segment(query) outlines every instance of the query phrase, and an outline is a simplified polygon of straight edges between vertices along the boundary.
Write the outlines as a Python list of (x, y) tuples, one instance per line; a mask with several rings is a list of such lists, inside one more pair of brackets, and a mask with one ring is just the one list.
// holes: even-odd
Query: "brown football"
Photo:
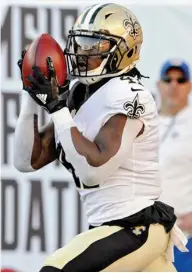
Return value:
[(48, 78), (48, 68), (46, 59), (48, 56), (52, 59), (56, 73), (57, 80), (59, 84), (59, 85), (63, 85), (67, 77), (67, 67), (65, 57), (63, 51), (60, 46), (57, 42), (51, 35), (47, 34), (42, 34), (31, 43), (28, 48), (25, 55), (23, 60), (22, 71), (22, 75), (25, 87), (26, 86), (30, 86), (30, 83), (27, 78), (29, 75), (33, 75), (33, 73), (32, 66), (35, 65), (39, 67), (44, 75)]

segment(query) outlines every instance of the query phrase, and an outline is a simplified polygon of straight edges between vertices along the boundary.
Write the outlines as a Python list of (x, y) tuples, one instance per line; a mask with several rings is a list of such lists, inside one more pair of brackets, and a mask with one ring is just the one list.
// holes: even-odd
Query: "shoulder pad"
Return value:
[(147, 90), (137, 81), (132, 80), (131, 82), (128, 80), (123, 80), (119, 78), (117, 80), (117, 78), (112, 80), (107, 84), (106, 97), (106, 102), (108, 109), (111, 109), (111, 114), (116, 114), (121, 113), (126, 115), (130, 118), (139, 118), (148, 114), (150, 113), (148, 112), (154, 111), (155, 103), (153, 98), (150, 92)]

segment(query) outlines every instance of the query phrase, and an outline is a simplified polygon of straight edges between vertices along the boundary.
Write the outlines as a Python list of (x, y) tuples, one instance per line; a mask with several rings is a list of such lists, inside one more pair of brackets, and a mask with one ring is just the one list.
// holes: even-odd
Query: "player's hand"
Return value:
[(32, 87), (28, 87), (24, 90), (28, 91), (32, 98), (49, 113), (52, 113), (57, 111), (66, 106), (66, 101), (68, 97), (69, 93), (69, 80), (66, 80), (65, 84), (62, 86), (59, 85), (56, 78), (56, 75), (53, 63), (50, 57), (47, 57), (47, 62), (49, 74), (48, 78), (44, 76), (40, 69), (36, 66), (33, 67), (33, 76), (28, 76), (28, 79), (31, 84)]
[(182, 231), (187, 232), (190, 234), (192, 234), (192, 212), (185, 214), (181, 216), (178, 216), (178, 223), (177, 223), (181, 230), (182, 228)]
[(25, 88), (22, 76), (22, 70), (23, 60), (26, 52), (25, 48), (23, 51), (22, 49), (21, 57), (18, 61), (17, 64), (20, 70), (21, 78), (23, 85), (23, 89), (25, 89)]

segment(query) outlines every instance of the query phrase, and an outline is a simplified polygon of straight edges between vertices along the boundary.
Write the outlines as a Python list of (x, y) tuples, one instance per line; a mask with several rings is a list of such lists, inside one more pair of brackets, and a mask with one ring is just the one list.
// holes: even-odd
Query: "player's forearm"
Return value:
[[(79, 155), (84, 157), (89, 165), (95, 167), (97, 167), (105, 163), (107, 156), (107, 152), (104, 150), (99, 149), (99, 148), (96, 144), (85, 137), (83, 136), (76, 126), (75, 123), (71, 125), (67, 125), (65, 121), (65, 117), (63, 116), (58, 117), (56, 113), (52, 115), (55, 126), (56, 126), (57, 132), (60, 137), (61, 142), (63, 137), (67, 137), (67, 132), (63, 132), (69, 128), (68, 133), (69, 133), (68, 138), (70, 138), (73, 144), (76, 151)], [(67, 145), (65, 144), (67, 143), (63, 142), (63, 146)], [(65, 149), (66, 151), (66, 147), (62, 147)]]
[(38, 169), (35, 167), (36, 163), (40, 157), (42, 149), (41, 138), (39, 133), (38, 122), (38, 115), (35, 114), (33, 120), (34, 121), (33, 124), (33, 132), (34, 136), (33, 141), (33, 145), (31, 157), (31, 165), (34, 169)]
[(109, 158), (108, 153), (104, 148), (103, 150), (99, 148), (96, 144), (85, 137), (80, 133), (77, 127), (72, 127), (71, 130), (71, 137), (75, 148), (79, 155), (84, 156), (89, 164), (90, 165), (94, 167), (97, 167), (103, 165)]
[(20, 171), (25, 172), (30, 172), (34, 171), (34, 170), (31, 164), (32, 156), (32, 154), (37, 156), (40, 150), (40, 137), (38, 133), (38, 130), (35, 130), (35, 126), (34, 126), (37, 119), (38, 110), (38, 106), (37, 105), (32, 99), (26, 91), (22, 91), (22, 99), (21, 110), (18, 121), (16, 127), (14, 141), (14, 152), (13, 163), (16, 168)]
[[(96, 169), (98, 169), (99, 168), (92, 167), (87, 161), (86, 157), (82, 155), (78, 152), (74, 146), (71, 135), (71, 127), (75, 127), (73, 131), (80, 137), (82, 137), (75, 124), (67, 108), (64, 108), (52, 114), (51, 115), (52, 120), (53, 120), (58, 137), (59, 140), (65, 153), (65, 157), (66, 161), (72, 164), (75, 170), (75, 172), (77, 176), (85, 185), (90, 186), (94, 186), (98, 184), (99, 184), (99, 175), (97, 171), (97, 178), (96, 175)], [(87, 139), (86, 143), (89, 147), (92, 146), (91, 149), (93, 151), (99, 155), (99, 151), (95, 150), (98, 148), (94, 147)], [(83, 147), (81, 149), (86, 146), (85, 145), (85, 139), (81, 138), (80, 142)]]

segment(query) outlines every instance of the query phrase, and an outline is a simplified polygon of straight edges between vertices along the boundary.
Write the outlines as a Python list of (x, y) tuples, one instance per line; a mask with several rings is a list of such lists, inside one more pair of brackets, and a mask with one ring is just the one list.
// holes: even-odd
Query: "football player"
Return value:
[[(171, 261), (170, 251), (174, 242), (174, 238), (182, 240), (182, 236), (170, 237), (171, 231), (179, 232), (174, 225), (176, 218), (172, 207), (157, 201), (160, 194), (160, 188), (158, 154), (158, 116), (156, 106), (151, 93), (140, 83), (141, 75), (136, 67), (140, 54), (141, 45), (143, 41), (141, 25), (133, 13), (126, 8), (115, 4), (98, 4), (88, 8), (77, 20), (69, 34), (65, 52), (67, 59), (69, 73), (76, 78), (76, 82), (69, 89), (69, 81), (63, 87), (57, 84), (53, 63), (51, 59), (47, 59), (50, 77), (46, 79), (38, 67), (34, 67), (34, 77), (28, 76), (33, 87), (29, 88), (24, 87), (21, 110), (15, 134), (14, 166), (22, 172), (31, 172), (39, 169), (57, 159), (72, 173), (75, 183), (85, 207), (90, 229), (76, 236), (69, 244), (58, 250), (46, 260), (40, 271), (66, 271), (70, 272), (95, 271), (176, 271)], [(39, 130), (37, 123), (39, 105), (47, 110), (51, 119), (51, 124)], [(38, 94), (47, 94), (47, 99), (45, 103), (40, 102)], [(22, 59), (18, 65), (22, 66)], [(75, 113), (73, 118), (71, 112)]]

